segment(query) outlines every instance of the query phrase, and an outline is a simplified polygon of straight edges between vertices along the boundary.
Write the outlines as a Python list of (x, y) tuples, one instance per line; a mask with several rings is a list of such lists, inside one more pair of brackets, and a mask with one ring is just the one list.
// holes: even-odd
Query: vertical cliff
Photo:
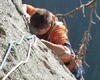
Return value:
[[(0, 74), (0, 80), (2, 80), (6, 75), (7, 77), (7, 78), (4, 79), (11, 80), (76, 80), (75, 78), (59, 59), (56, 54), (45, 46), (40, 40), (33, 36), (27, 31), (26, 27), (21, 10), (21, 0), (0, 0), (0, 69), (1, 67)], [(15, 66), (21, 62), (22, 61), (24, 62), (21, 64), (15, 69)], [(25, 61), (29, 53), (30, 53), (28, 61)], [(32, 44), (31, 49), (29, 46), (30, 42)], [(8, 76), (7, 75), (8, 73), (10, 74)], [(19, 43), (17, 45), (16, 42)], [(9, 73), (11, 71), (13, 72)], [(12, 41), (17, 41), (15, 42)], [(6, 56), (7, 58), (4, 57)], [(5, 61), (3, 60), (6, 59)], [(8, 57), (7, 55), (8, 53)], [(35, 44), (37, 45), (34, 45)], [(24, 63), (25, 62), (27, 63)]]

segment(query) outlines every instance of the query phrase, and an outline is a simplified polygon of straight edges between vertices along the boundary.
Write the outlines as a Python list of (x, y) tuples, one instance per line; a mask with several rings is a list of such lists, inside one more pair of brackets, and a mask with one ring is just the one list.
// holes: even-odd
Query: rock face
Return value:
[[(3, 65), (2, 69), (0, 71), (0, 80), (2, 80), (7, 74), (10, 71), (20, 62), (26, 60), (28, 53), (29, 44), (31, 41), (32, 45), (30, 55), (28, 61), (26, 63), (22, 64), (15, 69), (12, 73), (8, 75), (7, 80), (76, 80), (75, 78), (66, 67), (60, 60), (54, 52), (49, 49), (48, 49), (38, 38), (35, 46), (33, 46), (34, 44), (35, 38), (29, 39), (29, 40), (24, 37), (24, 38), (21, 44), (19, 45), (13, 44), (11, 50), (9, 51), (9, 55), (8, 55), (6, 60)], [(0, 67), (5, 56), (8, 51), (9, 47), (14, 39), (15, 41), (19, 42), (20, 41), (23, 35), (32, 36), (26, 29), (25, 21), (24, 23), (22, 12), (21, 14), (21, 9), (18, 8), (21, 7), (21, 0), (0, 0)]]

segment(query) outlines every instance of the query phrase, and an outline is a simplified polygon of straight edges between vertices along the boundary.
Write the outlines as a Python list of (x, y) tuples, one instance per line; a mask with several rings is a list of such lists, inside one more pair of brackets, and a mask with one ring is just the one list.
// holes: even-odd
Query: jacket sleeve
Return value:
[(32, 15), (37, 8), (35, 8), (32, 6), (27, 4), (26, 7), (27, 5), (27, 12), (31, 17)]

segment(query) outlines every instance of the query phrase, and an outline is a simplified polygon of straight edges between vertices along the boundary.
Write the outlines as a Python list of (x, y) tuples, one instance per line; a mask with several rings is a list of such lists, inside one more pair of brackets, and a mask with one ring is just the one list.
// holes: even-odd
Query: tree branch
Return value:
[(80, 7), (73, 10), (65, 14), (57, 14), (54, 16), (59, 16), (63, 18), (63, 17), (67, 17), (78, 11), (84, 9), (82, 8), (88, 7), (94, 3), (95, 2), (97, 1), (95, 0), (93, 0), (91, 1), (86, 4), (82, 4)]

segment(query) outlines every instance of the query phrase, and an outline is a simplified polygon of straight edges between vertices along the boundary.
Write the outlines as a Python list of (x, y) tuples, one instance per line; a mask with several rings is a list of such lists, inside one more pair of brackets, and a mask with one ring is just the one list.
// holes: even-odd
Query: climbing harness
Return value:
[[(30, 41), (28, 52), (28, 54), (26, 60), (24, 61), (19, 62), (16, 66), (11, 69), (2, 80), (6, 80), (9, 75), (17, 68), (22, 64), (24, 64), (28, 62), (31, 52), (32, 42)], [(37, 39), (35, 35), (34, 37), (35, 41), (34, 42), (33, 47), (35, 47), (37, 42)]]
[(19, 42), (13, 41), (11, 42), (7, 52), (0, 66), (0, 72), (8, 56), (13, 45), (15, 43), (18, 45), (20, 45), (22, 42), (25, 36), (27, 39), (30, 39), (34, 37), (36, 35), (33, 35), (29, 37), (25, 35), (24, 34)]

